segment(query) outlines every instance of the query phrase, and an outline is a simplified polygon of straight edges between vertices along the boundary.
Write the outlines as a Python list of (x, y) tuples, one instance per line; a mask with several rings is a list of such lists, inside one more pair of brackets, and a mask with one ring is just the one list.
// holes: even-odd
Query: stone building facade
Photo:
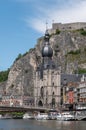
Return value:
[(35, 99), (34, 102), (35, 100), (34, 104), (35, 102), (35, 107), (41, 107), (58, 108), (60, 106), (61, 94), (60, 96), (61, 91), (60, 93), (61, 87), (61, 76), (60, 71), (56, 66), (52, 59), (53, 55), (53, 51), (50, 45), (49, 39), (50, 37), (48, 32), (47, 29), (44, 37), (44, 41), (41, 53), (42, 53), (42, 61), (39, 66), (38, 66), (34, 76), (34, 95)]
[(54, 23), (53, 22), (52, 27), (53, 28), (49, 29), (49, 33), (51, 34), (56, 32), (57, 29), (61, 31), (69, 30), (69, 31), (73, 30), (77, 30), (82, 29), (86, 30), (86, 22), (76, 22), (74, 23), (63, 23), (65, 24), (59, 23)]
[(58, 23), (53, 23), (52, 25), (52, 29), (66, 30), (76, 30), (84, 28), (82, 29), (86, 30), (86, 22), (77, 22), (75, 23), (64, 23), (66, 24)]

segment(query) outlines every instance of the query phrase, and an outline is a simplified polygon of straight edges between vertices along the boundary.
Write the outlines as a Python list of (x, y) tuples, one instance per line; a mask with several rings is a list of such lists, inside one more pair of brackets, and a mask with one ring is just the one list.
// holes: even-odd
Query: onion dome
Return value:
[(45, 41), (43, 42), (45, 42), (43, 47), (42, 48), (42, 57), (52, 57), (53, 55), (53, 51), (51, 47), (50, 48), (49, 40), (50, 36), (48, 32), (48, 30), (46, 30), (44, 38)]
[(51, 47), (47, 45), (43, 47), (42, 50), (42, 57), (52, 57), (53, 55), (53, 51)]

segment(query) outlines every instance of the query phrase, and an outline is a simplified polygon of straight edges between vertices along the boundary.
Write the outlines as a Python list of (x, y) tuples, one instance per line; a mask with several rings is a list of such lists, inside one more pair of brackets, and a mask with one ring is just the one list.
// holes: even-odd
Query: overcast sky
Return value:
[(53, 20), (56, 23), (62, 22), (61, 23), (80, 22), (86, 22), (86, 0), (0, 0), (0, 71), (5, 70), (10, 67), (13, 63), (15, 59), (18, 55), (19, 53), (23, 54), (31, 48), (33, 48), (37, 42), (37, 39), (43, 35), (44, 35), (46, 27), (46, 20), (48, 23), (48, 28), (51, 28)]

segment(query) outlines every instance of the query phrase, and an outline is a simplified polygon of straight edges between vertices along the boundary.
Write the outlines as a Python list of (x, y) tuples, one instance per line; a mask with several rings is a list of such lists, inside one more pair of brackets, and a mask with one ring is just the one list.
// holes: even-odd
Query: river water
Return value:
[(41, 120), (40, 121), (38, 120), (39, 121), (35, 120), (30, 120), (24, 119), (26, 120), (20, 119), (11, 119), (3, 120), (5, 119), (1, 120), (0, 118), (0, 130), (86, 130), (86, 121), (65, 121), (49, 120), (43, 120), (45, 121)]

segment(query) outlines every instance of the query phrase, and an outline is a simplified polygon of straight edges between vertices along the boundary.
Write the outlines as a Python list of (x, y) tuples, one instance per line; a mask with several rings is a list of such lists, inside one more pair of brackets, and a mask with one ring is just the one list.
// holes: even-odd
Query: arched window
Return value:
[(38, 102), (38, 106), (43, 106), (43, 104), (41, 100)]
[(54, 82), (53, 81), (52, 86), (54, 86)]
[(53, 96), (56, 94), (53, 92), (52, 95)]
[(40, 94), (43, 99), (44, 94), (44, 90), (43, 85), (40, 90)]
[(52, 107), (55, 107), (55, 98), (52, 98)]
[(47, 103), (47, 97), (46, 99), (46, 105)]

